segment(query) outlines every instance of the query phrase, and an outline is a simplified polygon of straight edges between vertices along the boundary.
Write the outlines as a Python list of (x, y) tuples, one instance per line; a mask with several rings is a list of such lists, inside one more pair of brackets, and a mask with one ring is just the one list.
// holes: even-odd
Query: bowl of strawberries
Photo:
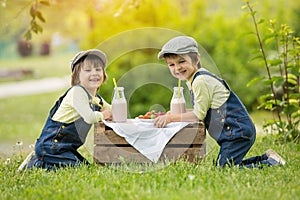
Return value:
[(150, 110), (152, 111), (149, 111), (144, 114), (141, 114), (135, 118), (138, 119), (142, 121), (153, 121), (156, 117), (164, 115), (165, 113), (161, 111), (156, 112), (155, 110)]

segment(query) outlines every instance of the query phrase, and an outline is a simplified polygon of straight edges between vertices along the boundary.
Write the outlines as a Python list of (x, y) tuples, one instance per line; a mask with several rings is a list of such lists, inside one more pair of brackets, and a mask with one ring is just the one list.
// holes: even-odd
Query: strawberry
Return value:
[(149, 116), (153, 115), (152, 114), (152, 112), (148, 112), (144, 115)]
[(149, 116), (148, 115), (144, 115), (143, 119), (144, 118), (145, 119), (149, 119)]

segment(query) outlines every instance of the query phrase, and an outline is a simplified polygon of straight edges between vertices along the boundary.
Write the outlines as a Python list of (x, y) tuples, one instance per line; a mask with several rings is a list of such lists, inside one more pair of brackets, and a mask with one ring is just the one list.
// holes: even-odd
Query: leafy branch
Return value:
[(36, 34), (44, 32), (43, 31), (43, 29), (39, 22), (45, 23), (46, 21), (42, 14), (42, 13), (40, 10), (41, 5), (49, 6), (50, 4), (48, 0), (39, 0), (41, 1), (35, 0), (33, 4), (31, 5), (30, 10), (30, 15), (32, 19), (31, 20), (30, 25), (26, 32), (25, 32), (24, 36), (26, 40), (30, 40), (32, 37), (32, 32), (36, 33)]
[[(259, 107), (267, 110), (272, 111), (273, 115), (273, 119), (264, 124), (265, 128), (269, 127), (270, 128), (278, 133), (280, 138), (286, 141), (291, 140), (295, 140), (299, 141), (300, 137), (300, 132), (299, 128), (300, 120), (300, 88), (299, 84), (300, 66), (299, 62), (300, 46), (299, 38), (294, 36), (294, 33), (290, 27), (283, 23), (278, 29), (275, 20), (270, 20), (270, 29), (269, 27), (270, 34), (263, 38), (262, 37), (259, 31), (259, 25), (264, 23), (264, 20), (256, 20), (256, 11), (254, 10), (255, 4), (250, 4), (250, 0), (246, 0), (243, 9), (247, 8), (252, 18), (255, 29), (255, 34), (257, 38), (260, 50), (258, 55), (254, 58), (262, 59), (267, 73), (267, 80), (263, 77), (256, 78), (247, 85), (251, 85), (258, 81), (263, 81), (265, 84), (270, 86), (271, 94), (265, 94), (260, 98), (264, 101)], [(275, 50), (276, 54), (267, 55), (266, 47), (269, 42), (274, 42)], [(279, 95), (279, 89), (281, 89), (283, 94)], [(273, 112), (274, 109), (276, 112), (276, 117)]]

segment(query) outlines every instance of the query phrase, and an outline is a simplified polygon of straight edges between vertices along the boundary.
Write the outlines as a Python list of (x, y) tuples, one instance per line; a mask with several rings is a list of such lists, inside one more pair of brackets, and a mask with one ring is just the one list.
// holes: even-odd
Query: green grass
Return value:
[[(68, 54), (64, 53), (65, 54), (55, 54), (48, 56), (38, 56), (24, 57), (26, 58), (20, 57), (12, 59), (0, 59), (0, 70), (16, 70), (29, 69), (33, 71), (33, 76), (24, 77), (25, 81), (27, 79), (51, 77), (63, 77), (70, 74), (70, 62), (74, 55), (69, 53)], [(7, 82), (19, 81), (19, 79), (12, 78), (4, 78), (0, 79), (0, 83)]]
[[(14, 144), (18, 141), (23, 141), (23, 146), (17, 146), (12, 154), (0, 157), (0, 196), (4, 199), (128, 199), (228, 199), (300, 199), (299, 181), (300, 151), (300, 146), (294, 143), (278, 144), (272, 140), (272, 136), (265, 136), (259, 135), (256, 142), (246, 157), (258, 155), (271, 148), (280, 153), (287, 161), (287, 166), (258, 169), (225, 169), (215, 168), (212, 163), (216, 156), (219, 148), (215, 146), (204, 161), (195, 165), (190, 163), (182, 162), (158, 168), (154, 166), (139, 169), (139, 165), (125, 166), (117, 168), (108, 166), (104, 167), (94, 164), (77, 168), (63, 169), (56, 172), (46, 172), (42, 170), (16, 172), (17, 167), (21, 163), (28, 152), (24, 147), (29, 143), (33, 143), (39, 135), (49, 110), (62, 91), (52, 93), (7, 99), (0, 99), (0, 122), (0, 146), (4, 143)], [(92, 162), (92, 151), (82, 147), (81, 152)], [(266, 115), (255, 114), (255, 121), (260, 121), (260, 115), (263, 119)]]
[[(292, 199), (299, 199), (300, 194), (299, 187), (299, 148), (296, 144), (280, 145), (275, 145), (270, 137), (260, 139), (249, 153), (249, 155), (254, 155), (263, 151), (266, 146), (270, 146), (285, 156), (288, 162), (286, 166), (258, 169), (245, 169), (241, 170), (236, 168), (228, 169), (215, 168), (212, 164), (212, 160), (215, 156), (217, 152), (212, 152), (203, 163), (193, 164), (182, 161), (156, 170), (151, 170), (151, 167), (143, 168), (146, 172), (142, 173), (137, 171), (131, 172), (125, 167), (116, 168), (111, 166), (102, 167), (95, 164), (74, 168), (62, 169), (55, 172), (46, 172), (42, 170), (24, 171), (20, 173), (16, 173), (16, 168), (22, 160), (18, 154), (12, 158), (9, 164), (5, 164), (3, 159), (0, 164), (0, 194), (3, 199), (117, 199), (209, 199), (229, 199), (233, 200), (246, 199)], [(136, 169), (139, 167), (135, 165)]]
[(18, 139), (19, 140), (29, 140), (39, 135), (39, 133), (45, 121), (50, 109), (54, 104), (56, 100), (64, 91), (58, 91), (58, 92), (43, 94), (20, 97), (16, 97), (10, 98), (0, 99), (0, 108), (1, 114), (0, 118), (1, 122), (0, 131), (0, 141), (10, 141)]

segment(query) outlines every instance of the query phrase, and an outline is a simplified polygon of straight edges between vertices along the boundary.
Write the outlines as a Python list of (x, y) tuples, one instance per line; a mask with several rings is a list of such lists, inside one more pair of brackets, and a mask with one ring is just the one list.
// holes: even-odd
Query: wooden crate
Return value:
[[(128, 144), (126, 140), (115, 133), (111, 128), (106, 126), (101, 122), (95, 124), (94, 137), (94, 162), (102, 165), (107, 164), (133, 163), (149, 163), (152, 162), (148, 159), (129, 144)], [(190, 162), (197, 162), (204, 158), (206, 152), (205, 143), (205, 137), (206, 135), (204, 123), (200, 122), (188, 125), (177, 133), (168, 143), (165, 148), (158, 162), (175, 161), (179, 159), (185, 159)]]

